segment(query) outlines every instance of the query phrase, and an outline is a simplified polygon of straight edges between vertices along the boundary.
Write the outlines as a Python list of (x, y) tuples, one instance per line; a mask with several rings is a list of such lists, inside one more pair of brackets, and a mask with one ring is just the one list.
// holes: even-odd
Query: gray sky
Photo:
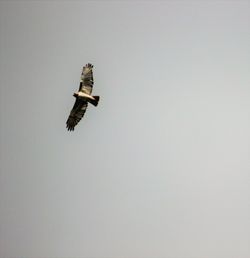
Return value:
[[(0, 2), (1, 126), (0, 235), (0, 258), (186, 258), (250, 258), (250, 136), (250, 1), (229, 1), (94, 1)], [(65, 123), (74, 102), (73, 92), (78, 89), (81, 69), (88, 61), (94, 64), (94, 94), (102, 96), (98, 108), (89, 106), (84, 118), (72, 134), (66, 130)]]

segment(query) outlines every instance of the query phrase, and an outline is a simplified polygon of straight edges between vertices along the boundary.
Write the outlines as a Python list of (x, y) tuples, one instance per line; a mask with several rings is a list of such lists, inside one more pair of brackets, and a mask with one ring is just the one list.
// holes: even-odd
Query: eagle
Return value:
[(73, 131), (76, 125), (77, 125), (84, 115), (86, 111), (88, 104), (88, 102), (95, 106), (97, 106), (100, 98), (99, 96), (93, 96), (91, 95), (94, 82), (93, 77), (93, 65), (89, 63), (84, 66), (82, 70), (79, 88), (78, 92), (75, 92), (73, 95), (76, 99), (73, 107), (67, 120), (66, 125), (66, 126), (69, 131)]

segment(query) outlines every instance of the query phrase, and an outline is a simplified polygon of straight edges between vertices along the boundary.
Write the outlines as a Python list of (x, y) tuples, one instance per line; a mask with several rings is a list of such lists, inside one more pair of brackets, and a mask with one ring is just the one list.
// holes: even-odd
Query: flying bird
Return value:
[(77, 125), (84, 115), (86, 111), (88, 104), (89, 103), (90, 103), (95, 106), (97, 106), (100, 98), (99, 96), (93, 96), (91, 95), (94, 82), (93, 79), (93, 70), (92, 72), (93, 65), (89, 63), (84, 66), (82, 70), (79, 88), (78, 92), (75, 92), (73, 95), (76, 99), (73, 107), (67, 120), (66, 124), (69, 131), (73, 131), (76, 125)]

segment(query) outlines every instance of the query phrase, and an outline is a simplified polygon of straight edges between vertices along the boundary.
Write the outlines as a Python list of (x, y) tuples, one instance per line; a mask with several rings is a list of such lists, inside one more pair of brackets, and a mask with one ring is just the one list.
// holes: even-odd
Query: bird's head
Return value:
[(78, 93), (75, 92), (73, 95), (74, 97), (78, 97)]

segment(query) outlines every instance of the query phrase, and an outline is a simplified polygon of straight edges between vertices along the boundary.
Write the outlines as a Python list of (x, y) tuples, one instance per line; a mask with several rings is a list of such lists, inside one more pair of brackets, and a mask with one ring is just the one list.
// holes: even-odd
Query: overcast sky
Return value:
[[(0, 3), (1, 128), (0, 233), (0, 258), (237, 258), (250, 258), (250, 1), (178, 1), (12, 1)], [(101, 96), (98, 107), (89, 106), (84, 118), (77, 126), (74, 132), (67, 132), (65, 123), (74, 102), (73, 92), (78, 89), (82, 66), (89, 62), (94, 65), (94, 94)]]

